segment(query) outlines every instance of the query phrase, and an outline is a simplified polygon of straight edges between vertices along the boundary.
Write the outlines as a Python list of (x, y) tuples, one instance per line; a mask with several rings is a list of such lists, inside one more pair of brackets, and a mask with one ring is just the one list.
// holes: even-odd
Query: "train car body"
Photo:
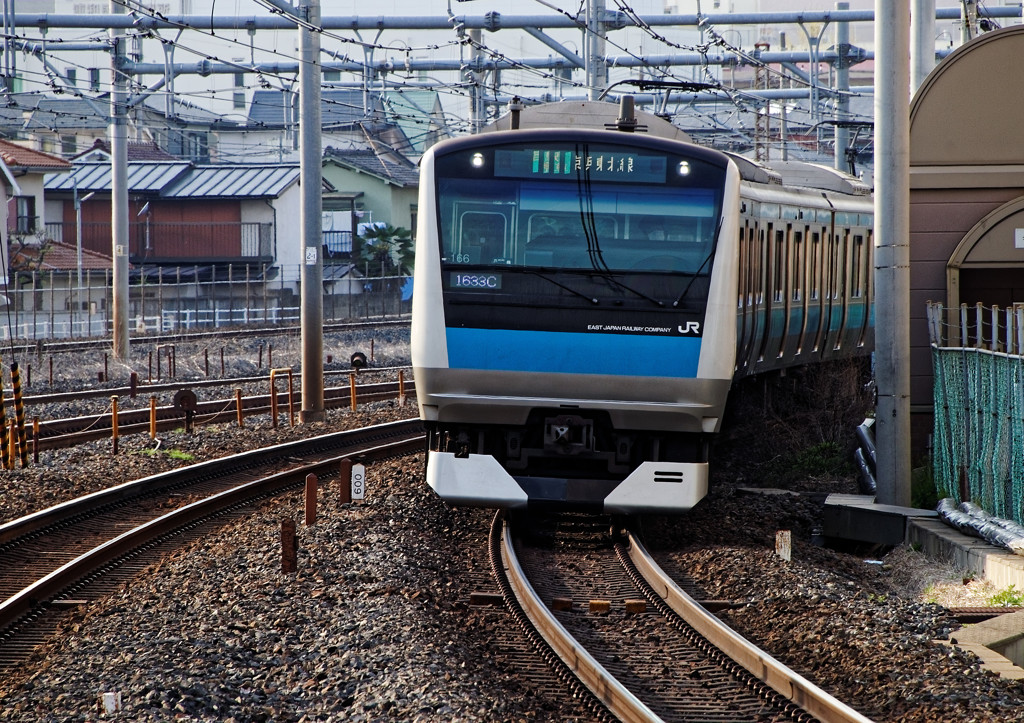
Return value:
[[(871, 323), (870, 288), (858, 286), (857, 294), (843, 279), (868, 277), (870, 245), (853, 243), (870, 211), (870, 199), (782, 186), (778, 175), (758, 180), (752, 166), (744, 180), (744, 162), (700, 146), (635, 133), (575, 128), (508, 131), (447, 141), (432, 148), (422, 159), (412, 327), (412, 354), (420, 412), (428, 433), (427, 481), (440, 496), (456, 504), (511, 508), (548, 507), (621, 513), (686, 511), (707, 493), (709, 439), (719, 430), (729, 389), (736, 377), (868, 349)], [(865, 256), (854, 256), (830, 240), (838, 236)]]

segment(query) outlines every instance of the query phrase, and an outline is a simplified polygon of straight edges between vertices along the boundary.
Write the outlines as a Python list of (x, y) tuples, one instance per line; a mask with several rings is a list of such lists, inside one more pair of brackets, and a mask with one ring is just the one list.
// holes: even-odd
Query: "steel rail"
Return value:
[(872, 723), (870, 719), (838, 700), (791, 669), (748, 642), (723, 622), (708, 612), (690, 596), (678, 587), (654, 560), (636, 537), (630, 532), (628, 536), (629, 557), (648, 584), (685, 622), (717, 648), (752, 675), (823, 723)]
[[(158, 334), (133, 337), (132, 342), (136, 344), (160, 344), (174, 342), (183, 343), (199, 341), (205, 339), (219, 339), (249, 336), (265, 336), (269, 337), (290, 336), (299, 336), (300, 326), (290, 326), (247, 327), (237, 328), (222, 328), (215, 331), (193, 331), (170, 334)], [(111, 341), (109, 337), (98, 337), (89, 339), (67, 340), (41, 339), (34, 342), (19, 339), (5, 347), (13, 354), (36, 354), (40, 355), (44, 352), (57, 352), (78, 351), (92, 349), (109, 349)], [(408, 327), (410, 323), (409, 319), (399, 319), (393, 320), (371, 320), (362, 322), (324, 324), (324, 333), (349, 331), (366, 328), (393, 327)]]
[[(356, 456), (369, 460), (375, 460), (413, 453), (420, 450), (424, 437), (412, 432), (416, 427), (403, 421), (368, 429), (388, 427), (395, 433), (401, 428), (410, 432), (400, 439), (385, 443), (356, 446), (342, 454), (247, 482), (160, 516), (102, 543), (72, 560), (0, 603), (0, 631), (5, 631), (23, 617), (91, 573), (113, 562), (153, 540), (180, 530), (197, 521), (303, 483), (307, 475), (337, 471), (341, 459)], [(0, 527), (0, 540), (13, 539), (127, 497), (143, 495), (147, 490), (167, 487), (189, 475), (227, 472), (238, 467), (241, 458), (248, 456), (264, 458), (269, 454), (284, 456), (295, 453), (298, 445), (290, 443), (272, 448), (243, 453), (127, 483), (19, 519)]]
[[(108, 438), (111, 434), (113, 416), (109, 413), (40, 422), (38, 444), (39, 451), (69, 447), (80, 443)], [(233, 399), (222, 399), (198, 403), (195, 413), (197, 423), (205, 424), (235, 421), (239, 412)], [(148, 433), (150, 428), (150, 411), (145, 408), (119, 411), (119, 436)], [(359, 387), (358, 399), (361, 404), (397, 398), (399, 389), (397, 381)], [(270, 394), (242, 397), (242, 416), (252, 416), (271, 413)], [(169, 405), (157, 408), (157, 430), (164, 431), (180, 427), (184, 422), (182, 413)], [(351, 403), (350, 387), (338, 387), (325, 390), (325, 408), (348, 407)], [(288, 402), (287, 392), (278, 392), (279, 408)], [(415, 385), (409, 382), (405, 386), (406, 397), (415, 392)], [(292, 397), (297, 401), (297, 391)]]
[(543, 603), (530, 584), (515, 554), (508, 522), (503, 521), (501, 555), (507, 577), (519, 604), (531, 623), (562, 661), (609, 711), (623, 722), (650, 723), (663, 720), (627, 689), (574, 638)]
[[(130, 386), (124, 386), (89, 389), (65, 392), (25, 395), (22, 400), (26, 406), (66, 402), (108, 397), (114, 395), (121, 397), (128, 396), (143, 396), (157, 392), (175, 391), (185, 387), (190, 388), (211, 388), (268, 383), (269, 373), (256, 376), (242, 377), (228, 377), (216, 379), (196, 379), (174, 378), (165, 382), (139, 384), (134, 389)], [(358, 377), (362, 377), (376, 374), (411, 370), (408, 365), (398, 367), (377, 367), (359, 370)], [(324, 377), (355, 374), (356, 370), (348, 369), (325, 370)], [(9, 400), (13, 395), (12, 389), (4, 388), (3, 393)]]
[[(352, 430), (347, 430), (231, 455), (172, 470), (131, 481), (44, 509), (0, 525), (0, 545), (25, 535), (33, 533), (98, 508), (161, 490), (172, 489), (187, 483), (198, 476), (211, 477), (275, 460), (286, 460), (320, 449), (336, 448), (350, 441), (357, 443), (360, 438), (375, 440), (383, 437), (417, 433), (421, 429), (422, 422), (417, 418)], [(354, 452), (348, 452), (343, 456), (351, 456)]]

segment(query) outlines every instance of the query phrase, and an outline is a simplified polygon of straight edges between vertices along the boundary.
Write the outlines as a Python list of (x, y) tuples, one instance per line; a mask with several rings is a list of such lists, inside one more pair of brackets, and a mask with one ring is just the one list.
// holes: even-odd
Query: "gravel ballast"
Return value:
[[(489, 584), (485, 543), (491, 512), (443, 504), (423, 483), (421, 456), (377, 465), (369, 470), (366, 503), (340, 506), (329, 487), (323, 491), (316, 525), (305, 527), (297, 493), (229, 524), (168, 557), (112, 595), (81, 607), (67, 623), (60, 638), (39, 652), (23, 671), (0, 682), (0, 720), (279, 721), (432, 721), (587, 720), (587, 713), (548, 688), (517, 676), (501, 610), (468, 606), (469, 594)], [(746, 494), (724, 479), (690, 515), (644, 520), (644, 539), (665, 564), (696, 579), (706, 597), (747, 603), (722, 614), (729, 623), (867, 716), (878, 721), (1024, 721), (1024, 685), (982, 671), (977, 658), (933, 641), (950, 635), (957, 624), (934, 599), (937, 587), (960, 574), (905, 548), (876, 559), (811, 545), (812, 531), (821, 524), (821, 493), (851, 490), (850, 479), (804, 480), (816, 493), (791, 496)], [(101, 443), (46, 455), (39, 466), (0, 474), (0, 512), (4, 521), (85, 492), (189, 462), (164, 453), (174, 448), (200, 459), (306, 434), (413, 415), (415, 408), (383, 403), (355, 411), (330, 411), (326, 423), (274, 430), (257, 420), (242, 431), (229, 425), (201, 426), (195, 435), (162, 435), (161, 454), (143, 454), (149, 438), (125, 438), (117, 458)], [(280, 572), (280, 521), (287, 516), (299, 520), (299, 564), (294, 575)], [(782, 528), (793, 532), (793, 559), (787, 563), (773, 553), (775, 533)], [(99, 705), (104, 692), (120, 694), (121, 711), (106, 715)]]

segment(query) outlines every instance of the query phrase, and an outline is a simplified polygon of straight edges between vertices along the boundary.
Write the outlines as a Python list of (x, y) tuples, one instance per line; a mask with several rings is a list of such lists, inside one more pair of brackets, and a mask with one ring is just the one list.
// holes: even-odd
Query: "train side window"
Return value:
[(813, 300), (819, 299), (820, 293), (820, 282), (821, 278), (820, 269), (820, 258), (821, 254), (820, 245), (820, 234), (817, 232), (812, 232), (811, 237), (810, 262), (809, 298)]
[(755, 304), (755, 280), (757, 277), (757, 247), (756, 242), (757, 230), (756, 224), (748, 229), (747, 258), (747, 280), (746, 284), (747, 296), (746, 302), (749, 307)]
[(851, 252), (852, 256), (851, 263), (851, 276), (850, 280), (851, 290), (851, 296), (854, 298), (859, 298), (863, 296), (863, 261), (864, 237), (859, 234), (854, 234)]
[(785, 233), (781, 230), (776, 230), (775, 235), (774, 263), (773, 272), (773, 302), (778, 303), (784, 301), (785, 292), (786, 268), (786, 262)]
[(738, 291), (737, 308), (742, 309), (744, 305), (746, 292), (746, 268), (747, 264), (746, 251), (746, 229), (743, 227), (739, 229), (738, 246), (738, 260), (739, 264), (738, 271)]
[(799, 302), (802, 300), (803, 292), (803, 269), (804, 259), (803, 234), (799, 231), (793, 231), (793, 247), (792, 280), (791, 284), (792, 290), (792, 301)]
[(755, 303), (759, 305), (764, 302), (764, 295), (766, 280), (764, 275), (765, 271), (765, 262), (767, 251), (766, 235), (764, 229), (758, 231), (758, 246), (756, 258), (757, 264), (757, 272), (755, 276)]
[(846, 271), (845, 267), (846, 263), (846, 250), (849, 246), (849, 229), (844, 229), (841, 234), (834, 234), (832, 240), (832, 261), (835, 266), (831, 282), (831, 298), (836, 299), (842, 298), (845, 294), (844, 284), (846, 277)]

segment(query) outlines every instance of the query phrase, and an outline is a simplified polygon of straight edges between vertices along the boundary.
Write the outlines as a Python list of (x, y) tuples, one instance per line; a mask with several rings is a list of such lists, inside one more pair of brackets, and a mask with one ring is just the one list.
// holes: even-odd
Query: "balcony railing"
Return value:
[[(219, 262), (273, 262), (275, 253), (275, 228), (271, 222), (168, 223), (139, 221), (129, 224), (129, 258), (132, 263)], [(82, 223), (81, 238), (83, 249), (111, 256), (111, 223)], [(77, 244), (77, 229), (75, 223), (46, 223), (46, 237), (73, 246)]]

